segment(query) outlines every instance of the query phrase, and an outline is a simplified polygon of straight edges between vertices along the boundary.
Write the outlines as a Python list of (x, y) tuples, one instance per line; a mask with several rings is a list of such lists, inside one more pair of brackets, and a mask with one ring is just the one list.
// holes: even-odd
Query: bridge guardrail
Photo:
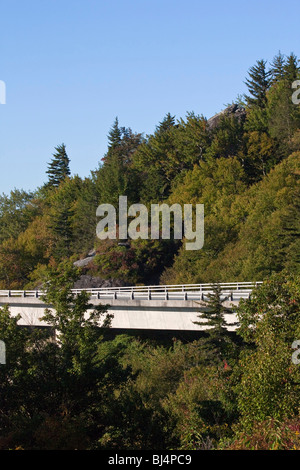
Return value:
[[(123, 298), (141, 300), (206, 300), (208, 294), (212, 292), (213, 284), (208, 283), (204, 284), (194, 284), (154, 286), (135, 286), (113, 287), (86, 289), (71, 289), (75, 295), (83, 291), (85, 291), (91, 294), (91, 299), (117, 299)], [(244, 282), (222, 283), (219, 284), (221, 288), (223, 297), (229, 297), (230, 300), (238, 300), (242, 298), (248, 298), (254, 288), (262, 283), (261, 280), (256, 282)], [(41, 290), (0, 290), (0, 297), (15, 297), (40, 298), (45, 292)]]

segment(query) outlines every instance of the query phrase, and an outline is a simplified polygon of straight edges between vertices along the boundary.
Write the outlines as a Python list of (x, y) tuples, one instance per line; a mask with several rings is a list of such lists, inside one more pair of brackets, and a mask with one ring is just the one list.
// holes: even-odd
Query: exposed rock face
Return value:
[(121, 287), (127, 285), (121, 281), (112, 279), (106, 280), (88, 275), (83, 274), (80, 277), (75, 283), (73, 287), (75, 289), (83, 289), (96, 288), (117, 287)]
[(245, 108), (237, 104), (232, 104), (219, 113), (209, 119), (208, 118), (207, 124), (209, 129), (212, 130), (216, 128), (219, 124), (220, 123), (220, 119), (224, 116), (233, 116), (243, 121), (244, 120), (246, 116), (246, 112)]
[(96, 254), (96, 250), (91, 250), (86, 258), (78, 260), (79, 261), (74, 262), (74, 265), (78, 267), (86, 267), (93, 259)]
[(94, 257), (92, 256), (88, 257), (87, 257), (83, 259), (77, 260), (79, 261), (74, 262), (74, 265), (77, 267), (84, 267), (88, 266), (88, 264), (92, 261)]
[(116, 287), (120, 287), (128, 285), (124, 282), (120, 280), (116, 279), (105, 279), (87, 274), (85, 274), (88, 270), (91, 265), (96, 254), (96, 250), (93, 249), (88, 253), (86, 258), (80, 259), (74, 262), (74, 266), (82, 268), (82, 273), (80, 277), (74, 284), (73, 289), (88, 289), (97, 288)]

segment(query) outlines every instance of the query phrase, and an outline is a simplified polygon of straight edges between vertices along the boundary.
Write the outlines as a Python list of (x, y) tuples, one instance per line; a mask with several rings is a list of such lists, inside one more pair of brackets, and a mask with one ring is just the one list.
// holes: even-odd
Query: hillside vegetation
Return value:
[[(192, 112), (177, 120), (168, 113), (157, 126), (153, 134), (145, 136), (120, 126), (117, 117), (108, 135), (108, 148), (97, 169), (91, 171), (90, 177), (71, 176), (70, 161), (64, 143), (57, 146), (46, 171), (47, 181), (43, 186), (30, 192), (17, 189), (0, 197), (0, 288), (25, 288), (39, 285), (43, 269), (64, 259), (78, 259), (86, 257), (91, 250), (96, 249), (96, 255), (84, 269), (84, 274), (103, 279), (130, 284), (173, 283), (193, 283), (219, 281), (262, 280), (272, 274), (286, 268), (296, 272), (299, 266), (299, 186), (300, 128), (300, 106), (293, 104), (291, 84), (299, 77), (298, 59), (292, 54), (285, 58), (279, 53), (268, 70), (265, 61), (259, 61), (251, 68), (247, 79), (249, 94), (210, 119)], [(129, 240), (126, 246), (118, 246), (118, 240), (99, 240), (96, 236), (96, 208), (103, 203), (113, 204), (117, 209), (120, 195), (128, 196), (128, 205), (139, 202), (149, 207), (153, 203), (205, 204), (205, 242), (202, 250), (186, 251), (182, 242), (171, 240)]]
[[(211, 119), (191, 112), (179, 120), (167, 113), (152, 134), (146, 136), (120, 126), (117, 118), (109, 131), (107, 152), (87, 179), (72, 174), (65, 144), (58, 145), (48, 166), (45, 185), (30, 192), (18, 189), (0, 197), (0, 289), (38, 288), (46, 283), (45, 303), (53, 305), (56, 315), (47, 310), (44, 317), (51, 329), (20, 328), (7, 306), (0, 309), (0, 338), (6, 346), (6, 364), (0, 364), (0, 449), (151, 449), (300, 450), (300, 358), (300, 274), (299, 270), (300, 226), (299, 164), (300, 160), (300, 106), (292, 103), (292, 83), (300, 78), (298, 60), (295, 56), (278, 54), (269, 66), (261, 59), (251, 68), (247, 79), (248, 95), (240, 97)], [(85, 314), (89, 306), (89, 295), (83, 290), (77, 297), (70, 292), (73, 286), (172, 283), (197, 283), (216, 282), (205, 316), (211, 329), (194, 341), (165, 338), (143, 338), (133, 332), (113, 337), (105, 305), (99, 306), (88, 319)], [(187, 251), (182, 240), (130, 240), (119, 244), (117, 240), (100, 240), (96, 235), (96, 209), (102, 202), (117, 206), (120, 194), (128, 197), (128, 204), (144, 203), (149, 209), (152, 203), (205, 204), (205, 240), (202, 250)], [(224, 317), (225, 311), (217, 284), (221, 281), (264, 281), (237, 309), (239, 324), (235, 335), (227, 332)]]

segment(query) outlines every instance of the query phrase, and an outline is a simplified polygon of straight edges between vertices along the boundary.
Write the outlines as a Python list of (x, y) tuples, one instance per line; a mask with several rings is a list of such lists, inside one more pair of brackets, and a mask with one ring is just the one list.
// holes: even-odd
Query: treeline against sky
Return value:
[[(299, 194), (298, 186), (300, 145), (300, 106), (292, 102), (292, 83), (299, 78), (299, 62), (294, 53), (286, 56), (278, 52), (270, 64), (260, 59), (249, 70), (246, 80), (248, 94), (237, 99), (230, 108), (239, 111), (221, 114), (214, 122), (193, 112), (178, 120), (168, 112), (152, 134), (145, 136), (120, 125), (117, 118), (109, 131), (107, 151), (89, 177), (71, 176), (70, 161), (65, 144), (56, 147), (46, 173), (46, 184), (28, 193), (20, 188), (0, 197), (0, 289), (34, 288), (39, 285), (44, 271), (48, 265), (54, 265), (63, 259), (77, 260), (86, 256), (91, 250), (96, 249), (96, 256), (84, 272), (90, 275), (115, 282), (131, 284), (178, 283), (195, 283), (219, 281), (261, 280), (286, 268), (292, 271), (299, 269)], [(129, 205), (140, 202), (150, 208), (151, 203), (205, 204), (205, 241), (203, 249), (196, 251), (186, 251), (183, 243), (173, 240), (128, 240), (127, 246), (120, 245), (114, 240), (100, 241), (96, 236), (96, 210), (99, 204), (108, 203), (118, 207), (119, 195), (127, 195)]]
[[(168, 113), (150, 136), (144, 136), (121, 126), (116, 118), (109, 133), (107, 152), (88, 178), (71, 176), (70, 161), (65, 144), (58, 145), (48, 166), (46, 184), (30, 193), (20, 189), (0, 197), (0, 289), (20, 289), (47, 286), (44, 301), (55, 310), (45, 310), (45, 320), (50, 328), (21, 328), (7, 306), (0, 309), (0, 339), (6, 347), (6, 363), (0, 365), (0, 449), (39, 449), (138, 450), (211, 450), (300, 450), (300, 358), (300, 332), (299, 213), (300, 107), (291, 102), (292, 83), (299, 78), (298, 59), (292, 54), (286, 57), (279, 53), (268, 67), (263, 59), (250, 68), (246, 81), (249, 93), (228, 107), (227, 111), (211, 120), (191, 112), (178, 121)], [(206, 321), (211, 328), (194, 339), (162, 336), (143, 336), (132, 331), (116, 334), (109, 328), (111, 319), (105, 305), (99, 305), (89, 317), (85, 313), (92, 308), (86, 290), (75, 296), (70, 291), (83, 273), (115, 283), (139, 284), (244, 281), (264, 281), (237, 309), (238, 325), (235, 333), (227, 332), (224, 307), (217, 284), (209, 300), (206, 313), (198, 314), (200, 322)], [(96, 236), (96, 209), (101, 202), (117, 206), (119, 195), (127, 195), (129, 205), (140, 201), (149, 208), (152, 203), (205, 204), (205, 240), (203, 250), (187, 251), (180, 240), (129, 240), (119, 245), (117, 240), (99, 240)], [(96, 253), (92, 262), (83, 269), (74, 267), (74, 261), (87, 256), (93, 249)]]

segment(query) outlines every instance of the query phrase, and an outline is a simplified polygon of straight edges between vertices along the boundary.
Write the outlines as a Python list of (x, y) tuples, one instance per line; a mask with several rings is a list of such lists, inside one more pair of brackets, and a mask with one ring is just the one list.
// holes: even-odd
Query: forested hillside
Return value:
[[(300, 154), (300, 106), (292, 101), (292, 83), (300, 77), (297, 56), (278, 54), (269, 65), (262, 59), (252, 66), (246, 79), (249, 94), (236, 100), (215, 116), (207, 118), (191, 112), (178, 120), (168, 112), (152, 134), (145, 136), (120, 125), (117, 118), (109, 131), (107, 152), (87, 179), (71, 173), (72, 160), (64, 143), (57, 145), (45, 171), (45, 184), (29, 193), (19, 188), (0, 198), (0, 289), (37, 288), (47, 283), (44, 301), (56, 311), (46, 310), (44, 319), (51, 328), (21, 328), (7, 305), (0, 309), (0, 340), (6, 347), (6, 362), (0, 364), (0, 449), (99, 450), (206, 450), (215, 449), (238, 450), (300, 450), (300, 368), (300, 281), (299, 263), (300, 243), (300, 196), (299, 192)], [(72, 286), (93, 287), (110, 284), (196, 283), (215, 282), (216, 287), (204, 316), (211, 328), (194, 341), (175, 338), (142, 338), (136, 333), (112, 334), (106, 306), (99, 305), (88, 319), (89, 295), (84, 291), (74, 297)], [(181, 240), (130, 240), (119, 244), (117, 240), (100, 240), (96, 235), (96, 209), (102, 202), (117, 206), (119, 195), (127, 195), (129, 204), (141, 202), (149, 208), (152, 203), (205, 204), (205, 240), (202, 250), (188, 251)], [(228, 333), (224, 317), (225, 312), (217, 282), (264, 281), (237, 309), (239, 323), (235, 334)]]
[[(119, 124), (117, 117), (109, 132), (107, 153), (100, 159), (98, 168), (92, 170), (89, 177), (71, 176), (71, 159), (64, 144), (57, 145), (45, 171), (46, 184), (29, 192), (18, 189), (0, 197), (0, 288), (38, 287), (44, 268), (66, 258), (76, 260), (86, 257), (91, 250), (96, 250), (96, 255), (84, 266), (83, 274), (97, 278), (102, 282), (136, 284), (209, 282), (214, 281), (261, 280), (286, 268), (293, 271), (299, 270), (299, 199), (300, 107), (291, 102), (292, 84), (299, 76), (298, 60), (294, 54), (284, 57), (280, 52), (269, 65), (262, 59), (250, 68), (246, 82), (249, 93), (234, 102), (214, 117), (208, 118), (190, 111), (184, 118), (177, 119), (168, 113), (157, 126), (153, 134), (145, 136)], [(140, 202), (150, 208), (151, 203), (205, 204), (205, 241), (203, 249), (188, 252), (180, 242), (172, 240), (129, 240), (125, 247), (112, 240), (100, 241), (96, 236), (96, 209), (100, 203), (109, 203), (117, 207), (119, 195), (127, 195), (129, 204)]]

